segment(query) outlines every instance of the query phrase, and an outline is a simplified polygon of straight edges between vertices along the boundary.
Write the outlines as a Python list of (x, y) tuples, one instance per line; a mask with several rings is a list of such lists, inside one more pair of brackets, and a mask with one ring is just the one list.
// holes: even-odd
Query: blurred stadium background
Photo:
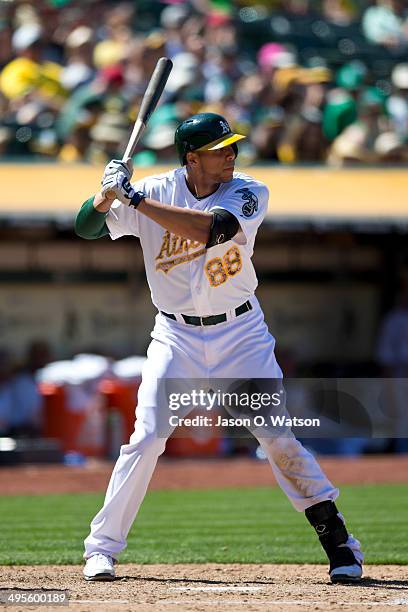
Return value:
[[(178, 0), (119, 2), (99, 0), (0, 0), (0, 315), (0, 462), (49, 461), (83, 462), (84, 456), (113, 457), (131, 431), (140, 371), (154, 317), (138, 242), (124, 239), (114, 245), (107, 238), (89, 244), (73, 234), (73, 218), (82, 201), (97, 189), (104, 163), (122, 153), (148, 79), (159, 56), (171, 56), (175, 66), (165, 94), (134, 157), (136, 178), (178, 165), (172, 143), (176, 125), (188, 115), (205, 110), (222, 113), (247, 138), (240, 147), (238, 165), (270, 186), (270, 211), (259, 233), (254, 261), (260, 281), (258, 296), (278, 345), (278, 357), (287, 376), (345, 377), (406, 376), (408, 365), (408, 214), (406, 210), (408, 145), (408, 13), (405, 2), (397, 0)], [(181, 457), (255, 453), (250, 441), (189, 438), (170, 442), (167, 453)], [(311, 441), (318, 453), (346, 454), (408, 451), (406, 440), (378, 439)]]

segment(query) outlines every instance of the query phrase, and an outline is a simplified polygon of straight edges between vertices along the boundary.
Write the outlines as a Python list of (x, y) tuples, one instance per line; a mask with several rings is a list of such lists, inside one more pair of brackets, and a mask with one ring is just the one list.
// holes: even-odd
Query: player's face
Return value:
[(198, 169), (204, 178), (215, 183), (222, 183), (232, 181), (235, 162), (235, 153), (231, 145), (214, 151), (201, 151), (196, 153), (198, 157)]

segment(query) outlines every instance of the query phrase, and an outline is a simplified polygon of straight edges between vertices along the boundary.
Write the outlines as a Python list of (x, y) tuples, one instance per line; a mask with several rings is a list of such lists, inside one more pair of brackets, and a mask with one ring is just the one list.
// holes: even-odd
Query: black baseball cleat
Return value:
[(362, 567), (349, 547), (343, 545), (337, 547), (330, 555), (330, 566), (329, 573), (332, 583), (340, 583), (344, 584), (351, 583), (356, 583), (360, 581), (362, 576)]

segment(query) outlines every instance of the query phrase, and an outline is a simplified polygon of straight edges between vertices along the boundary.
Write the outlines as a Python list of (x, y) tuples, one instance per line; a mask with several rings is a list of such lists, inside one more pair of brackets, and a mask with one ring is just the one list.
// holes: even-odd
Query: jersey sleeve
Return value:
[[(140, 213), (135, 209), (124, 204), (116, 199), (113, 203), (105, 220), (111, 239), (114, 240), (126, 235), (132, 235), (140, 238)], [(136, 191), (142, 191), (146, 193), (145, 188), (144, 181), (140, 181), (131, 184)]]
[(239, 222), (240, 226), (240, 230), (232, 240), (238, 244), (244, 245), (255, 238), (256, 233), (266, 214), (268, 207), (268, 202), (269, 192), (266, 185), (253, 183), (244, 184), (240, 186), (236, 186), (227, 193), (224, 201), (219, 203), (210, 210), (222, 208), (233, 214)]

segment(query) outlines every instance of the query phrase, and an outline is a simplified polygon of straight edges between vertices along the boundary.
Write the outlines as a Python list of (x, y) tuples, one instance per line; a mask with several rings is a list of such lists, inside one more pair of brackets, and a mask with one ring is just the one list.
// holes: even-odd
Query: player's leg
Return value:
[[(114, 467), (106, 493), (103, 507), (92, 520), (90, 533), (85, 541), (85, 559), (99, 552), (115, 558), (126, 545), (127, 535), (144, 497), (159, 456), (164, 451), (166, 440), (157, 434), (157, 413), (152, 376), (147, 372), (140, 387), (138, 397), (137, 418), (134, 431), (128, 444), (122, 445), (119, 456)], [(156, 358), (160, 358), (160, 354), (155, 354)]]
[[(92, 521), (90, 533), (86, 539), (84, 558), (88, 560), (84, 572), (86, 579), (109, 579), (114, 576), (113, 561), (125, 547), (129, 531), (145, 495), (159, 456), (164, 451), (166, 441), (172, 430), (169, 425), (168, 404), (165, 394), (166, 390), (160, 382), (166, 378), (181, 378), (187, 375), (196, 376), (203, 373), (189, 356), (177, 348), (177, 342), (186, 344), (185, 338), (177, 340), (177, 330), (173, 332), (172, 340), (176, 344), (171, 346), (165, 336), (165, 330), (160, 330), (160, 340), (154, 339), (149, 347), (147, 360), (143, 369), (142, 380), (138, 396), (137, 417), (134, 431), (129, 442), (121, 447), (120, 455), (114, 467), (105, 497), (104, 505)], [(186, 414), (191, 408), (185, 408)]]
[[(359, 580), (363, 556), (358, 541), (347, 533), (342, 516), (338, 512), (334, 502), (340, 493), (328, 479), (311, 453), (287, 430), (280, 435), (271, 435), (270, 430), (255, 427), (250, 430), (259, 441), (270, 464), (279, 485), (288, 497), (295, 509), (306, 513), (306, 517), (318, 533), (322, 545), (328, 556), (330, 563), (330, 574), (333, 581)], [(220, 357), (219, 365), (213, 373), (214, 377), (221, 379), (231, 377), (233, 372), (234, 379), (271, 379), (280, 380), (282, 373), (274, 354), (275, 339), (270, 335), (264, 322), (262, 312), (255, 302), (253, 310), (236, 319), (231, 326), (227, 341), (218, 342), (217, 352)], [(279, 406), (280, 414), (285, 410), (285, 406)]]
[(84, 557), (87, 561), (84, 570), (84, 575), (87, 580), (108, 580), (114, 577), (113, 561), (125, 547), (128, 533), (143, 500), (159, 456), (165, 449), (165, 438), (157, 436), (157, 416), (155, 391), (156, 387), (153, 363), (163, 368), (168, 358), (167, 353), (156, 349), (154, 340), (149, 348), (147, 361), (144, 368), (143, 377), (138, 395), (137, 418), (134, 431), (128, 443), (122, 446), (108, 485), (103, 506), (91, 522), (90, 532), (85, 541)]
[(338, 489), (332, 485), (311, 453), (305, 449), (301, 443), (293, 437), (284, 436), (275, 438), (270, 437), (258, 439), (269, 461), (278, 483), (289, 499), (296, 510), (305, 512), (306, 518), (314, 528), (327, 555), (330, 563), (329, 571), (332, 582), (349, 582), (358, 581), (362, 575), (363, 554), (358, 540), (348, 533), (343, 516), (338, 511), (335, 501), (339, 494)]

